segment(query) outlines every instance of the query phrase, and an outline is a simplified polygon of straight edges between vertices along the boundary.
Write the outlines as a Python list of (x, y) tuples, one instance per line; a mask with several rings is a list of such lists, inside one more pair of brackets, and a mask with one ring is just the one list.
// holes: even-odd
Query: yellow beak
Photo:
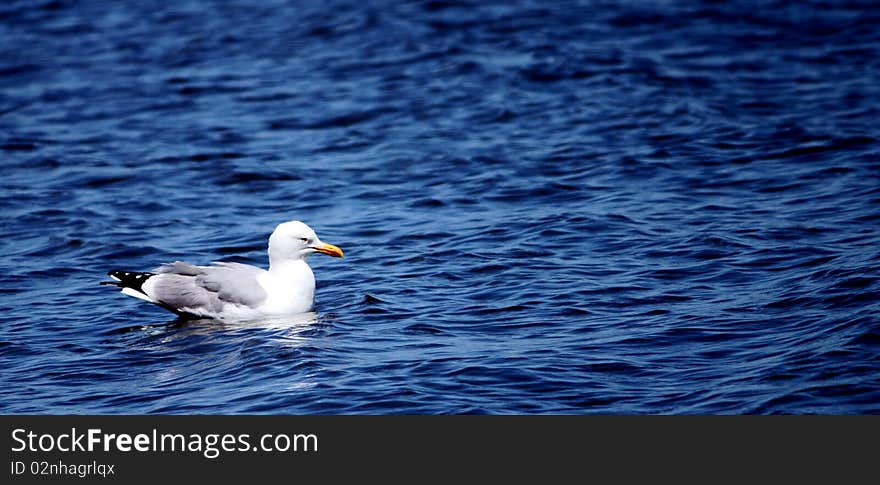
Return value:
[(320, 246), (314, 248), (317, 252), (325, 254), (330, 256), (342, 258), (344, 255), (343, 251), (338, 247), (334, 245), (325, 243)]

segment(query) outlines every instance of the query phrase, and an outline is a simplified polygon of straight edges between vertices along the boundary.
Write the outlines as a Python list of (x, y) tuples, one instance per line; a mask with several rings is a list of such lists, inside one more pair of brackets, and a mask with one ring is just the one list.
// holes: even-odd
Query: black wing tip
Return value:
[(111, 270), (106, 273), (107, 276), (114, 278), (114, 281), (100, 281), (98, 285), (104, 285), (120, 287), (125, 287), (121, 282), (121, 278), (116, 275), (123, 272), (119, 270)]
[(151, 277), (155, 275), (154, 273), (144, 272), (133, 272), (118, 270), (111, 270), (106, 274), (116, 281), (103, 281), (99, 283), (102, 285), (111, 285), (124, 288), (128, 287), (136, 290), (141, 291), (142, 285)]

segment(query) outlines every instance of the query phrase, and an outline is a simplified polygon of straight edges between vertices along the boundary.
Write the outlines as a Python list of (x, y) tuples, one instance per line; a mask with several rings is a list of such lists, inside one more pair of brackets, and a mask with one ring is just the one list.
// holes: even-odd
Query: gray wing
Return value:
[(187, 263), (179, 261), (167, 264), (155, 269), (156, 277), (147, 294), (159, 304), (173, 310), (205, 315), (220, 312), (226, 303), (252, 307), (256, 307), (266, 300), (267, 294), (258, 282), (258, 277), (265, 271), (253, 266), (237, 263), (216, 263), (211, 266), (197, 266)]

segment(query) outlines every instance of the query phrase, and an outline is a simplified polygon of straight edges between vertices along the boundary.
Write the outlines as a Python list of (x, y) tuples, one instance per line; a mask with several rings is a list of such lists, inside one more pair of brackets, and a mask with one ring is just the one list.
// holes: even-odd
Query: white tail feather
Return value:
[(156, 302), (145, 294), (138, 291), (132, 288), (126, 287), (120, 291), (124, 294), (141, 299), (147, 301), (151, 303), (155, 303)]

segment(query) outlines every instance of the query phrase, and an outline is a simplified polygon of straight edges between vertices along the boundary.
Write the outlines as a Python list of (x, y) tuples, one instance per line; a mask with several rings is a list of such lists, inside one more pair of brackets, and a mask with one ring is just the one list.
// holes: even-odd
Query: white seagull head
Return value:
[(337, 246), (323, 242), (319, 239), (314, 230), (301, 221), (289, 221), (278, 225), (269, 238), (269, 254), (270, 260), (293, 260), (306, 259), (310, 254), (320, 253), (335, 257), (343, 257), (343, 251)]

